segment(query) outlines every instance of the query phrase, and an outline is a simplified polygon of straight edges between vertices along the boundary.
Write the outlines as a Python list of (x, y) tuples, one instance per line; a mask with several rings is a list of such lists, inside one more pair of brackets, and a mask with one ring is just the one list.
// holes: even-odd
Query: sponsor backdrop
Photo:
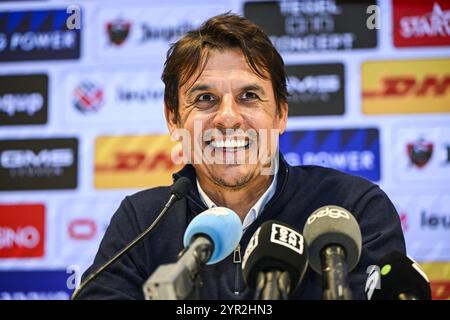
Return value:
[(239, 13), (261, 25), (285, 59), (290, 97), (288, 131), (281, 139), (280, 148), (290, 163), (327, 166), (368, 179), (380, 185), (397, 207), (405, 234), (409, 255), (422, 263), (433, 284), (433, 296), (437, 299), (450, 299), (450, 4), (447, 0), (385, 0), (259, 1), (131, 0), (122, 5), (99, 0), (83, 1), (3, 1), (0, 5), (0, 299), (68, 299), (81, 274), (91, 263), (111, 217), (124, 197), (145, 188), (171, 184), (171, 173), (181, 168), (171, 161), (173, 143), (168, 136), (163, 114), (163, 87), (160, 77), (168, 45), (212, 15), (230, 11)]

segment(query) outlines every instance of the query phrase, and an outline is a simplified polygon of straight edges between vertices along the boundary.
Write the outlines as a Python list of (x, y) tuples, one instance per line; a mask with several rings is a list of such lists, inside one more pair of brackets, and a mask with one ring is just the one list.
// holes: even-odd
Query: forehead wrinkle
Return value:
[[(259, 90), (262, 94), (266, 95), (270, 93), (269, 87), (272, 88), (272, 84), (269, 78), (263, 78), (252, 69), (242, 54), (234, 50), (219, 51), (213, 50), (207, 53), (207, 59), (204, 60), (203, 68), (198, 70), (194, 75), (181, 86), (180, 93), (189, 96), (193, 93), (202, 90), (222, 90), (228, 92), (239, 90), (242, 91), (250, 84), (257, 84), (263, 90)], [(224, 58), (226, 59), (221, 61), (221, 55), (228, 52), (232, 55)], [(195, 88), (200, 85), (203, 88)], [(257, 88), (251, 88), (252, 91)], [(267, 87), (265, 91), (263, 87)], [(182, 87), (186, 88), (184, 91)]]

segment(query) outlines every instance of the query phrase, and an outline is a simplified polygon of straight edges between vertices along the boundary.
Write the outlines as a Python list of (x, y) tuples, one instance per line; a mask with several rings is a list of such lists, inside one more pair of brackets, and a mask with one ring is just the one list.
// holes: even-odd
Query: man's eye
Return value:
[(259, 99), (259, 96), (255, 93), (250, 91), (246, 91), (248, 92), (244, 92), (241, 96), (241, 99), (246, 100), (254, 100)]
[(198, 97), (197, 101), (204, 102), (212, 102), (216, 100), (214, 96), (211, 94), (203, 94)]

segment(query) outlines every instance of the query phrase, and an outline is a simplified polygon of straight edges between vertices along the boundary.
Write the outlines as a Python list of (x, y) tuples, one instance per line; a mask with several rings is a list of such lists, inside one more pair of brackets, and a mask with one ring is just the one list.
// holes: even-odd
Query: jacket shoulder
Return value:
[(144, 207), (153, 206), (157, 205), (161, 203), (165, 203), (168, 199), (170, 194), (170, 186), (161, 186), (159, 187), (149, 188), (135, 193), (126, 197), (131, 203), (139, 207)]
[(362, 190), (366, 190), (379, 187), (376, 184), (364, 178), (346, 173), (333, 169), (319, 166), (311, 165), (305, 165), (301, 166), (296, 166), (290, 168), (302, 178), (302, 181), (312, 183), (319, 185), (327, 185), (330, 189), (341, 188), (351, 189)]

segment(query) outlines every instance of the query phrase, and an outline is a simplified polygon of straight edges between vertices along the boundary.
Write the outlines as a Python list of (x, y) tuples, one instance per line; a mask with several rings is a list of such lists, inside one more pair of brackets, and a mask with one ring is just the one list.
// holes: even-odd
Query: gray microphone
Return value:
[(309, 259), (309, 264), (313, 270), (322, 275), (323, 289), (323, 300), (349, 300), (353, 298), (348, 283), (348, 273), (355, 268), (359, 260), (361, 252), (362, 240), (360, 229), (356, 220), (352, 214), (344, 208), (333, 205), (328, 205), (320, 208), (313, 212), (309, 217), (304, 227), (303, 234), (308, 245), (310, 254)]

